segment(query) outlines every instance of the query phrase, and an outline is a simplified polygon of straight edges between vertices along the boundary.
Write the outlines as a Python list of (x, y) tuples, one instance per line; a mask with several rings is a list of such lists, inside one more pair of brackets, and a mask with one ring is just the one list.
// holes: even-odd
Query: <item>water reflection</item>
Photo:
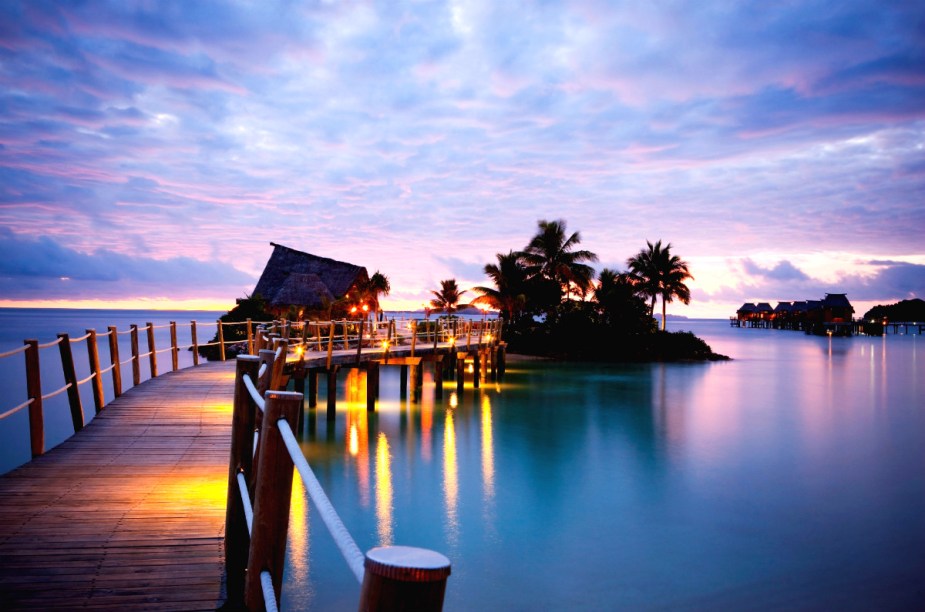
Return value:
[(458, 518), (457, 513), (458, 491), (458, 477), (456, 435), (454, 419), (455, 409), (448, 409), (445, 416), (444, 439), (444, 460), (443, 464), (444, 478), (444, 492), (446, 516), (447, 538), (451, 544), (455, 544), (458, 538)]
[(363, 507), (369, 507), (370, 501), (370, 470), (369, 447), (369, 424), (365, 399), (365, 375), (357, 369), (350, 369), (346, 379), (345, 391), (347, 429), (346, 444), (347, 453), (355, 460), (357, 472), (357, 484), (360, 495), (360, 502)]
[(289, 562), (293, 575), (292, 579), (299, 581), (304, 581), (308, 579), (310, 539), (309, 526), (308, 505), (306, 501), (306, 492), (297, 471), (293, 475), (288, 548)]
[(495, 479), (494, 454), (492, 423), (492, 414), (491, 401), (489, 395), (485, 394), (482, 397), (481, 417), (482, 467), (483, 493), (486, 504), (494, 498), (495, 490), (494, 477)]
[(379, 546), (387, 546), (392, 544), (393, 538), (392, 517), (393, 507), (392, 496), (393, 498), (390, 451), (388, 441), (384, 432), (380, 432), (378, 436), (376, 455), (376, 511), (379, 542)]

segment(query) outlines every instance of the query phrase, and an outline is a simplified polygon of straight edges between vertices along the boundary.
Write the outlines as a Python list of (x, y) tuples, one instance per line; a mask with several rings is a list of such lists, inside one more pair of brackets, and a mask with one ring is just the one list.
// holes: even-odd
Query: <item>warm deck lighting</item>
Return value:
[(352, 306), (350, 312), (352, 313), (350, 314), (355, 314), (357, 311), (358, 310), (356, 306), (354, 306), (356, 305)]
[(362, 310), (366, 313), (369, 311), (369, 307), (367, 304), (363, 304), (362, 306)]
[(456, 341), (456, 338), (454, 337), (450, 337), (449, 342), (451, 346), (455, 345)]
[(387, 340), (383, 340), (381, 344), (383, 349), (386, 350), (389, 348), (389, 341)]

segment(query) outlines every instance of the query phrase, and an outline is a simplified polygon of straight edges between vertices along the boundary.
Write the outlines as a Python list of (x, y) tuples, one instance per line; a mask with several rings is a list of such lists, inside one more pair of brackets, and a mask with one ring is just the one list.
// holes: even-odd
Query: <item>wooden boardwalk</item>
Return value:
[(223, 540), (234, 370), (234, 361), (209, 364), (163, 375), (138, 386), (110, 404), (80, 433), (44, 455), (0, 478), (0, 608), (5, 610), (92, 609), (133, 610), (213, 610), (223, 602)]

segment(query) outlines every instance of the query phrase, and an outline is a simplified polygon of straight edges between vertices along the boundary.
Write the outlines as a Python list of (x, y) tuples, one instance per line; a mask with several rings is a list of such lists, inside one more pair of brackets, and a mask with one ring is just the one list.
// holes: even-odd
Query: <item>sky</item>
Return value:
[(669, 304), (670, 315), (725, 318), (745, 301), (820, 299), (826, 292), (847, 293), (857, 311), (925, 294), (925, 4), (916, 1), (664, 2), (544, 1), (372, 2), (169, 1), (0, 1), (0, 306), (227, 309), (252, 290), (276, 243), (380, 271), (391, 279), (392, 294), (382, 300), (386, 309), (420, 309), (443, 278), (455, 278), (462, 288), (489, 284), (482, 268), (499, 254), (525, 247), (541, 220), (562, 219), (600, 259), (595, 268), (625, 270), (627, 258), (658, 239), (689, 263), (691, 305)]

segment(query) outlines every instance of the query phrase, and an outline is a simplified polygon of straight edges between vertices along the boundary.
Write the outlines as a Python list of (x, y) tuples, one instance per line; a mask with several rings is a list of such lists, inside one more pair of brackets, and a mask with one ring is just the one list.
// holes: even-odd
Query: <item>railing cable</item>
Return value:
[(24, 345), (15, 349), (8, 351), (4, 353), (0, 353), (0, 358), (8, 357), (24, 351), (28, 349), (28, 345), (24, 344)]
[(0, 415), (0, 420), (6, 419), (8, 417), (29, 406), (34, 402), (34, 398), (30, 398), (30, 399)]
[(287, 421), (283, 419), (277, 422), (277, 427), (305, 487), (316, 506), (322, 519), (330, 532), (348, 565), (358, 581), (362, 584), (365, 571), (364, 566), (365, 556), (358, 547), (347, 529), (344, 525), (305, 458), (292, 430)]

